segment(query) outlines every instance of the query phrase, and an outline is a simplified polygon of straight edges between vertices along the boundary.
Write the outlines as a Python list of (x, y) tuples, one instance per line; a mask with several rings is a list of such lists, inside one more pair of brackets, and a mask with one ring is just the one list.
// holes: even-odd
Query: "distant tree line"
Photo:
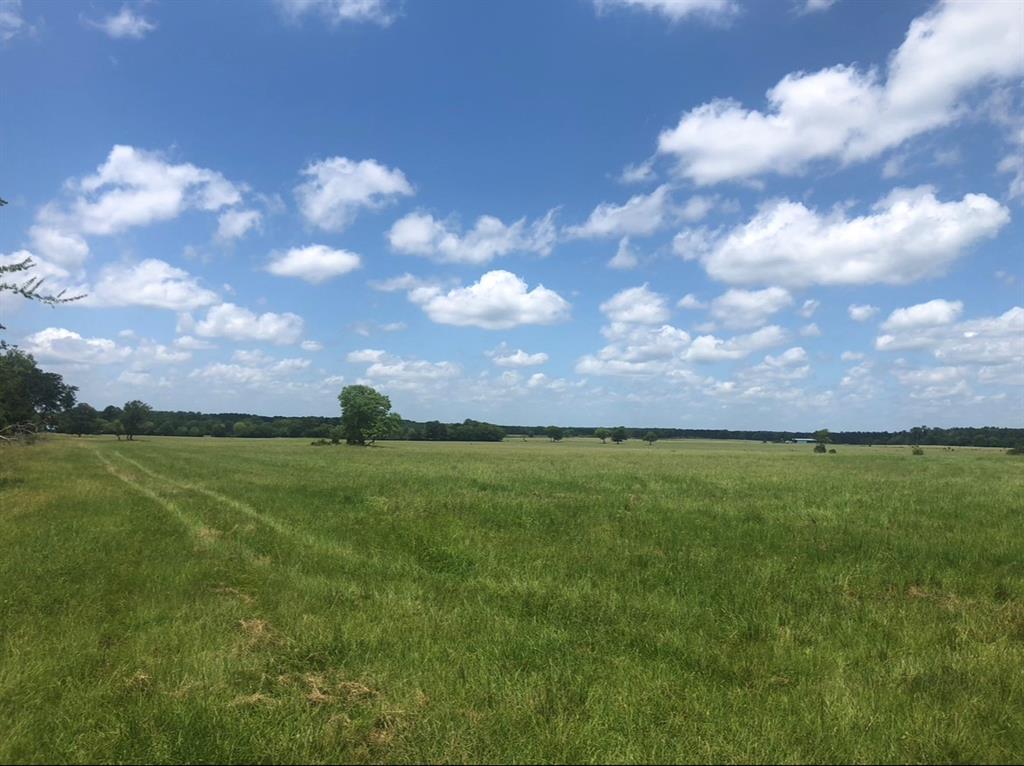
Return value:
[[(57, 431), (70, 434), (108, 434), (129, 439), (139, 435), (264, 438), (280, 437), (330, 439), (345, 433), (341, 417), (297, 417), (263, 416), (244, 413), (209, 413), (153, 410), (138, 400), (98, 410), (86, 403), (77, 403), (77, 387), (66, 384), (60, 375), (41, 370), (31, 355), (10, 346), (0, 351), (0, 430), (21, 424), (43, 431)], [(368, 436), (372, 440), (460, 441), (495, 442), (508, 438), (548, 438), (556, 441), (573, 437), (588, 437), (620, 443), (630, 438), (650, 442), (668, 439), (735, 439), (782, 443), (795, 438), (815, 438), (821, 432), (753, 431), (714, 429), (572, 427), (500, 425), (468, 419), (460, 423), (418, 422), (399, 418), (395, 413), (385, 412)], [(898, 432), (872, 431), (828, 432), (829, 443), (841, 445), (938, 445), (1012, 448), (1024, 445), (1024, 428), (939, 428), (920, 426)]]
[[(815, 438), (815, 432), (765, 431), (738, 431), (715, 429), (565, 427), (500, 425), (469, 419), (459, 423), (446, 423), (435, 420), (424, 422), (401, 419), (395, 425), (395, 430), (380, 438), (422, 441), (457, 441), (496, 442), (508, 438), (542, 438), (556, 440), (575, 437), (591, 437), (618, 443), (630, 439), (649, 442), (668, 439), (731, 439), (781, 443), (797, 438)], [(332, 439), (332, 430), (342, 425), (339, 417), (298, 417), (264, 416), (241, 413), (208, 414), (199, 412), (151, 410), (139, 434), (146, 435), (269, 438), (279, 437)], [(975, 428), (937, 428), (920, 426), (901, 431), (829, 431), (829, 443), (837, 445), (929, 445), (995, 447), (1008, 448), (1024, 444), (1024, 429), (987, 427)], [(53, 420), (57, 429), (66, 433), (113, 433), (110, 426), (121, 418), (120, 409), (112, 406), (98, 412), (86, 404)]]

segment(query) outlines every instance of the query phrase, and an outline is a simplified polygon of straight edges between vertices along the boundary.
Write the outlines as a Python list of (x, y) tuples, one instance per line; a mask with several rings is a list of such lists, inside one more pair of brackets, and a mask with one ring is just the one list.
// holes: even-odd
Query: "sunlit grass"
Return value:
[(35, 447), (0, 449), (0, 759), (19, 761), (858, 761), (1015, 761), (1024, 756), (1024, 464), (996, 450), (924, 450), (838, 447), (837, 455), (813, 455), (810, 447), (714, 442), (602, 445), (595, 440), (485, 444), (387, 443), (375, 448), (310, 448), (307, 441), (149, 438), (130, 443), (98, 438), (55, 438)]

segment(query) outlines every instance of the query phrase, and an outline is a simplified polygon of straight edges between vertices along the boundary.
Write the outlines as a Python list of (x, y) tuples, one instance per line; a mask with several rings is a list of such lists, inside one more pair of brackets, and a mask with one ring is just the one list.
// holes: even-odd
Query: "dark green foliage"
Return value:
[(423, 432), (423, 437), (428, 440), (441, 441), (448, 439), (448, 430), (446, 425), (435, 420), (424, 423)]
[(557, 442), (562, 440), (564, 436), (564, 431), (562, 428), (555, 426), (549, 426), (545, 429), (545, 433), (552, 441)]
[(824, 454), (827, 452), (827, 448), (824, 443), (819, 443), (814, 446), (813, 451), (816, 453)]
[(611, 432), (609, 429), (601, 427), (594, 430), (594, 436), (600, 439), (602, 443), (606, 443), (606, 440), (611, 436)]
[(1017, 445), (1007, 450), (1007, 455), (1024, 455), (1024, 445)]
[(150, 430), (151, 424), (148, 423), (148, 418), (152, 411), (150, 406), (140, 400), (131, 400), (124, 405), (120, 422), (126, 436), (129, 441), (133, 440), (135, 435), (145, 431)]
[(73, 406), (75, 402), (77, 387), (66, 385), (60, 375), (41, 371), (32, 356), (15, 348), (7, 348), (0, 356), (0, 427), (18, 423), (32, 423), (39, 426), (49, 426), (56, 423), (58, 415)]
[(832, 448), (828, 450), (829, 454), (836, 454), (836, 452), (837, 452), (835, 448)]
[(912, 446), (912, 454), (916, 456), (920, 456), (925, 454), (923, 449), (919, 446)]
[(832, 440), (830, 432), (828, 429), (821, 429), (814, 432), (813, 437), (819, 444), (826, 444), (831, 442)]
[(648, 443), (649, 446), (653, 446), (654, 442), (658, 441), (658, 436), (654, 431), (649, 431), (644, 435), (643, 440)]
[(80, 403), (65, 412), (59, 421), (60, 431), (80, 436), (97, 433), (99, 429), (99, 413), (92, 407), (85, 403)]
[(624, 442), (628, 439), (628, 436), (625, 427), (620, 426), (613, 429), (611, 433), (612, 441), (616, 444), (620, 444)]
[(371, 387), (363, 385), (353, 385), (344, 387), (338, 397), (342, 409), (341, 426), (347, 443), (351, 445), (365, 445), (375, 439), (377, 434), (382, 427), (382, 423), (390, 413), (391, 403), (389, 398)]

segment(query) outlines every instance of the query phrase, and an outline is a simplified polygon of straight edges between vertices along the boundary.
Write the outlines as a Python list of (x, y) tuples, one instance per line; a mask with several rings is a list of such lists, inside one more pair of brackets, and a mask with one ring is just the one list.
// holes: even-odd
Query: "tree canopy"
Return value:
[(341, 425), (347, 444), (365, 445), (394, 431), (401, 423), (399, 415), (391, 412), (391, 402), (387, 396), (366, 385), (351, 385), (343, 388), (338, 397), (342, 412)]
[(135, 435), (144, 429), (152, 410), (148, 404), (139, 400), (133, 400), (126, 403), (123, 408), (120, 420), (121, 425), (128, 440), (133, 440)]
[(75, 405), (77, 387), (65, 384), (59, 374), (40, 371), (32, 355), (9, 346), (0, 356), (0, 427), (21, 423), (29, 423), (39, 426), (52, 426), (58, 414)]

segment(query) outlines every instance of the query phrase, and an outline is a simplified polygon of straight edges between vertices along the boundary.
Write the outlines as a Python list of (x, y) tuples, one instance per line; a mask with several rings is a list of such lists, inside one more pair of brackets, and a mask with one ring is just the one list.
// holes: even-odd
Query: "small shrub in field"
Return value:
[(924, 455), (924, 451), (921, 447), (917, 446), (913, 446), (915, 447), (912, 447), (912, 454), (916, 456), (919, 456)]
[(328, 446), (332, 444), (332, 442), (325, 439), (321, 438), (311, 442), (311, 446)]
[(823, 454), (827, 452), (827, 449), (823, 443), (817, 443), (814, 448), (814, 452)]
[(829, 454), (836, 454), (836, 449), (834, 448), (832, 448), (828, 450)]

